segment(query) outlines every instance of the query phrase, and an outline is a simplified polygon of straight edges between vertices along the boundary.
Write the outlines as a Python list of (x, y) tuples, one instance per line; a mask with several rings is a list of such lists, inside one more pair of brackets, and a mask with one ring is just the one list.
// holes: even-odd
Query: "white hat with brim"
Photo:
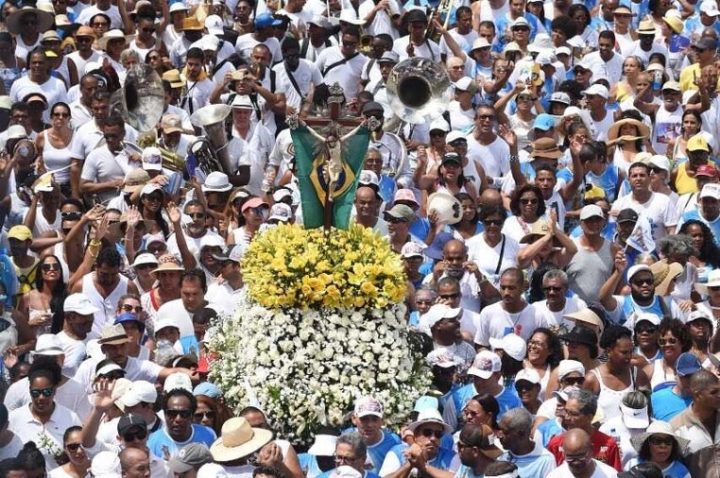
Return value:
[(708, 295), (709, 290), (707, 289), (710, 287), (720, 287), (720, 270), (717, 269), (712, 271), (708, 274), (708, 278), (707, 282), (703, 284), (697, 282), (694, 286), (696, 291), (702, 295)]
[(190, 9), (182, 2), (176, 2), (171, 5), (170, 4), (169, 13), (172, 13), (180, 11), (187, 11)]
[(112, 29), (105, 33), (102, 37), (97, 40), (98, 47), (103, 50), (105, 50), (109, 41), (116, 39), (124, 39), (127, 44), (132, 41), (135, 35), (125, 35), (121, 30), (117, 29)]
[(38, 336), (34, 351), (33, 350), (32, 355), (53, 356), (58, 356), (66, 354), (59, 339), (55, 334), (43, 334)]
[(245, 418), (241, 417), (236, 417), (228, 420), (223, 424), (220, 437), (214, 442), (210, 448), (214, 461), (220, 463), (234, 461), (245, 457), (253, 453), (258, 450), (272, 439), (272, 432), (268, 430), (251, 427)]
[(630, 440), (633, 447), (638, 452), (642, 449), (643, 445), (652, 435), (659, 434), (666, 435), (674, 438), (674, 439), (678, 444), (680, 453), (683, 454), (690, 441), (677, 435), (670, 424), (667, 422), (659, 420), (655, 420), (650, 423), (645, 432), (631, 438)]
[(445, 433), (452, 433), (452, 428), (448, 424), (443, 421), (442, 417), (437, 409), (428, 408), (419, 413), (417, 420), (413, 422), (408, 426), (408, 430), (412, 431), (414, 433), (416, 429), (422, 425), (431, 423), (439, 425), (443, 427)]
[(592, 310), (588, 308), (587, 308), (568, 314), (564, 315), (563, 318), (576, 323), (582, 323), (586, 325), (589, 325), (598, 327), (601, 334), (604, 329), (604, 325), (602, 321), (598, 315)]
[(6, 20), (7, 30), (11, 33), (18, 35), (22, 32), (23, 27), (21, 24), (21, 20), (23, 16), (29, 13), (33, 13), (36, 15), (38, 23), (37, 28), (40, 33), (48, 30), (52, 27), (54, 20), (54, 16), (47, 12), (37, 8), (26, 6), (14, 12), (8, 16)]
[(157, 268), (152, 271), (153, 274), (161, 272), (181, 272), (185, 270), (183, 266), (177, 263), (172, 261), (162, 262)]
[(622, 419), (627, 428), (632, 429), (646, 429), (650, 423), (647, 407), (637, 409), (629, 407), (621, 403), (620, 407), (622, 414)]
[(313, 445), (308, 449), (307, 454), (315, 456), (334, 456), (336, 447), (337, 437), (333, 435), (317, 434), (315, 438)]

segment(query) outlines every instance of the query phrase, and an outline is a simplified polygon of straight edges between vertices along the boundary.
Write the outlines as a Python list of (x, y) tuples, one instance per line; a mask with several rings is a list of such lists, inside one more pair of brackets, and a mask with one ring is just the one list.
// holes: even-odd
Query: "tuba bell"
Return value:
[(411, 57), (397, 64), (390, 73), (386, 83), (386, 89), (390, 107), (400, 120), (413, 124), (428, 122), (438, 117), (446, 110), (451, 99), (450, 80), (442, 65), (425, 58)]
[(228, 140), (225, 128), (225, 120), (232, 110), (230, 106), (222, 104), (204, 106), (190, 116), (191, 124), (204, 130), (205, 135), (199, 138), (188, 147), (188, 155), (193, 154), (198, 161), (198, 166), (206, 175), (213, 171), (219, 171), (231, 176), (236, 171), (232, 168), (230, 155), (228, 149)]

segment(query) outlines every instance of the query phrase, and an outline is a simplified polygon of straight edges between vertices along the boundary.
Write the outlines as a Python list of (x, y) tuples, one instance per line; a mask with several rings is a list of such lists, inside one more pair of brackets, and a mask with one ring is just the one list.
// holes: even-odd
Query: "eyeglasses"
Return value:
[(216, 414), (216, 412), (212, 410), (206, 410), (208, 411), (200, 412), (195, 412), (194, 415), (194, 419), (199, 421), (203, 419), (204, 418), (211, 419), (211, 420), (215, 418)]
[(663, 435), (663, 436), (654, 435), (649, 438), (649, 443), (652, 445), (661, 445), (672, 446), (674, 441), (674, 438), (670, 436)]
[[(138, 314), (143, 311), (143, 307), (141, 305), (135, 306), (133, 306), (129, 304), (124, 304), (120, 307), (122, 311), (127, 312), (134, 312)], [(138, 268), (146, 266), (146, 264), (145, 264), (138, 266)], [(148, 266), (153, 267), (155, 267), (151, 264), (147, 264)]]
[(431, 428), (423, 428), (419, 433), (423, 436), (428, 438), (433, 437), (437, 439), (441, 439), (443, 437), (444, 433), (443, 431), (430, 429)]
[(204, 213), (188, 213), (187, 215), (193, 219), (204, 219), (206, 216), (206, 214)]
[(68, 118), (70, 117), (70, 113), (59, 112), (57, 113), (52, 113), (53, 118), (54, 117), (63, 118)]
[(501, 219), (490, 219), (488, 220), (484, 220), (482, 221), (485, 226), (500, 226), (502, 225), (504, 221)]
[(679, 341), (678, 340), (677, 338), (671, 337), (673, 338), (663, 339), (659, 339), (657, 343), (661, 346), (672, 345), (677, 345)]
[(163, 412), (169, 419), (173, 419), (179, 416), (184, 419), (190, 418), (192, 414), (191, 410), (187, 409), (168, 409)]
[(69, 443), (65, 445), (68, 450), (72, 452), (75, 452), (79, 450), (82, 446), (82, 444), (80, 443)]
[(37, 398), (41, 396), (41, 395), (45, 397), (51, 397), (54, 393), (54, 388), (50, 387), (46, 388), (40, 389), (31, 389), (30, 392), (32, 398)]
[(631, 280), (631, 284), (637, 286), (648, 285), (652, 285), (653, 283), (653, 279), (651, 278), (647, 278), (645, 279), (636, 279), (632, 281)]
[(527, 198), (523, 199), (520, 199), (520, 203), (524, 205), (533, 205), (538, 204), (538, 200), (535, 198)]
[(147, 436), (147, 431), (143, 429), (140, 429), (140, 430), (128, 432), (124, 434), (123, 435), (123, 440), (126, 442), (132, 442), (138, 440), (144, 440)]
[(45, 263), (41, 265), (41, 269), (46, 272), (52, 271), (56, 271), (60, 270), (60, 266), (59, 263)]
[(336, 463), (340, 464), (345, 463), (349, 463), (357, 459), (356, 457), (346, 456), (338, 456), (336, 455), (334, 459)]
[(648, 325), (642, 325), (637, 327), (636, 328), (636, 332), (637, 334), (641, 334), (646, 333), (651, 334), (657, 331), (657, 327), (656, 326)]
[(579, 386), (584, 384), (584, 377), (567, 377), (569, 378), (565, 378), (561, 379), (562, 384), (572, 385)]

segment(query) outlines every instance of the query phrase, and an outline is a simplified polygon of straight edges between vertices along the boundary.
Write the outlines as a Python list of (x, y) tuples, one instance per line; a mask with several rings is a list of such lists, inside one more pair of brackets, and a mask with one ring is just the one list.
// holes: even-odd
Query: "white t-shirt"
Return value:
[[(315, 63), (316, 66), (324, 78), (324, 83), (330, 86), (337, 82), (343, 89), (346, 100), (349, 101), (357, 96), (360, 90), (360, 79), (365, 61), (365, 57), (359, 53), (348, 59), (343, 55), (339, 46), (335, 46), (324, 49), (319, 55)], [(327, 67), (337, 64), (328, 71)]]
[(494, 141), (487, 145), (482, 144), (476, 139), (474, 135), (469, 135), (467, 138), (468, 149), (467, 158), (474, 162), (479, 162), (483, 167), (488, 178), (499, 178), (509, 173), (510, 169), (510, 164), (509, 160), (510, 152), (508, 144), (498, 136), (495, 137)]
[(503, 271), (517, 265), (517, 256), (519, 249), (519, 244), (508, 236), (504, 236), (505, 240), (504, 251), (503, 250), (503, 240), (499, 241), (495, 247), (490, 247), (485, 240), (484, 233), (475, 236), (466, 241), (466, 245), (468, 252), (468, 259), (475, 262), (478, 266), (480, 270), (492, 284), (497, 285), (499, 278)]
[[(425, 58), (435, 63), (441, 63), (440, 49), (439, 45), (432, 40), (426, 40), (421, 46), (414, 46), (414, 56), (420, 58)], [(394, 40), (393, 51), (399, 55), (399, 61), (402, 61), (408, 58), (407, 48), (410, 42), (410, 38), (408, 35)]]
[[(74, 22), (81, 25), (88, 25), (91, 18), (97, 14), (101, 13), (109, 17), (111, 21), (110, 29), (120, 29), (123, 25), (122, 19), (117, 6), (111, 5), (109, 9), (104, 11), (93, 5), (83, 9)], [(140, 61), (144, 61), (143, 57)]]
[(65, 354), (65, 357), (63, 365), (63, 373), (69, 376), (73, 376), (81, 362), (85, 359), (87, 338), (83, 341), (72, 338), (63, 330), (56, 335), (62, 346)]
[[(596, 465), (595, 470), (589, 478), (615, 478), (618, 476), (618, 472), (613, 468), (597, 460), (593, 459), (593, 461)], [(575, 478), (575, 475), (570, 470), (566, 461), (557, 468), (548, 474), (546, 478)]]
[(479, 326), (474, 340), (476, 344), (487, 347), (489, 344), (489, 338), (502, 338), (506, 335), (513, 333), (521, 336), (524, 340), (528, 340), (536, 328), (547, 326), (541, 315), (538, 314), (533, 304), (528, 304), (522, 311), (515, 313), (509, 313), (502, 307), (503, 303), (498, 302), (483, 309), (480, 313)]
[(209, 286), (205, 297), (211, 307), (212, 307), (221, 315), (231, 316), (236, 310), (243, 297), (247, 294), (246, 288), (242, 287), (234, 291), (226, 281), (221, 284), (214, 283)]
[(575, 324), (574, 322), (563, 318), (564, 316), (587, 308), (586, 304), (582, 299), (577, 296), (572, 296), (574, 297), (567, 298), (563, 309), (554, 313), (548, 308), (546, 299), (544, 300), (533, 303), (536, 308), (539, 317), (550, 327), (563, 325), (570, 329), (572, 329)]
[(238, 36), (235, 45), (235, 49), (245, 60), (250, 61), (251, 54), (254, 47), (261, 43), (265, 44), (269, 49), (272, 57), (271, 64), (277, 63), (282, 60), (282, 56), (279, 39), (271, 37), (262, 42), (259, 41), (254, 38), (253, 33), (248, 33)]
[(612, 206), (612, 211), (618, 212), (626, 208), (631, 208), (636, 211), (639, 215), (643, 215), (649, 220), (652, 230), (652, 234), (655, 242), (667, 235), (666, 228), (677, 225), (677, 218), (675, 209), (670, 206), (670, 199), (667, 195), (651, 192), (650, 197), (645, 203), (640, 204), (633, 198), (633, 194), (630, 193), (616, 200)]
[(291, 106), (297, 111), (300, 107), (303, 98), (307, 98), (311, 86), (317, 86), (323, 82), (323, 78), (315, 64), (304, 59), (300, 59), (298, 67), (291, 73), (302, 94), (302, 98), (294, 86), (289, 76), (288, 70), (284, 62), (276, 65), (273, 68), (276, 74), (276, 90), (285, 93), (287, 106)]

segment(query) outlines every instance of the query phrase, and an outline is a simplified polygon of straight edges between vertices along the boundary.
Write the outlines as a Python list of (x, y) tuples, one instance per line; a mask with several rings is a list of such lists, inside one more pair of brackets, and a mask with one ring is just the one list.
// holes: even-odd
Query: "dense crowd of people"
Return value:
[[(720, 477), (720, 171), (720, 96), (718, 43), (720, 6), (716, 0), (446, 0), (284, 0), (149, 0), (5, 0), (0, 3), (0, 275), (0, 478), (48, 477), (439, 478), (643, 478)], [(259, 402), (234, 411), (209, 376), (213, 358), (207, 346), (214, 328), (244, 303), (243, 256), (258, 233), (281, 224), (304, 223), (291, 128), (299, 116), (320, 136), (340, 92), (342, 125), (367, 125), (371, 135), (354, 197), (352, 223), (375, 230), (402, 259), (408, 278), (408, 328), (424, 345), (433, 385), (401, 425), (386, 423), (385, 405), (372, 396), (355, 397), (344, 423), (316, 430), (312, 447), (278, 437)], [(156, 79), (151, 95), (134, 91), (140, 65)], [(162, 108), (157, 124), (145, 132), (138, 126)], [(415, 78), (400, 75), (400, 64), (415, 64)], [(428, 85), (430, 99), (410, 87)]]

